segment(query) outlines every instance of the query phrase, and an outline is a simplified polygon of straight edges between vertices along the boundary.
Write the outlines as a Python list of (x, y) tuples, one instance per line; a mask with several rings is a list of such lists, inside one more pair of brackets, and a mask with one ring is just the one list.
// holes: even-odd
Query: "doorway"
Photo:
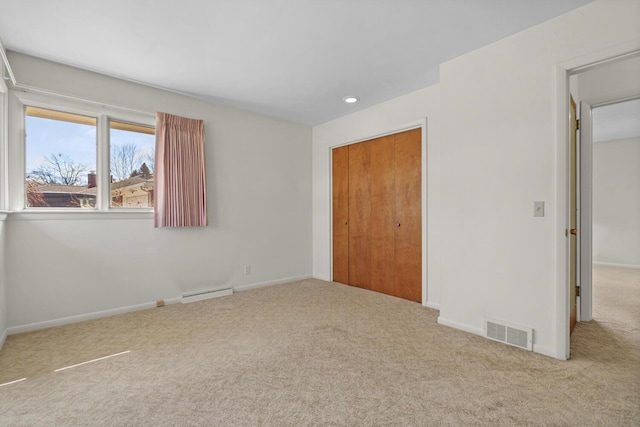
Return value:
[(636, 288), (640, 287), (639, 279), (640, 275), (640, 98), (592, 107), (592, 278), (592, 319), (599, 321), (608, 321), (616, 314), (624, 315), (626, 304), (637, 299)]
[[(602, 212), (603, 205), (599, 193), (609, 198), (621, 196), (621, 192), (628, 191), (626, 197), (622, 195), (622, 200), (628, 202), (632, 199), (640, 201), (640, 197), (629, 192), (630, 181), (618, 180), (617, 185), (610, 180), (624, 171), (624, 164), (634, 160), (633, 142), (622, 144), (619, 140), (635, 137), (634, 132), (640, 136), (640, 130), (632, 130), (634, 125), (639, 128), (638, 113), (625, 114), (620, 107), (630, 101), (640, 102), (640, 51), (569, 72), (569, 90), (576, 99), (580, 126), (578, 143), (579, 157), (577, 173), (579, 186), (577, 210), (578, 246), (577, 266), (569, 266), (569, 273), (575, 273), (580, 289), (578, 300), (577, 321), (588, 321), (593, 319), (593, 297), (600, 294), (593, 290), (599, 276), (593, 267), (603, 263), (637, 265), (635, 258), (603, 261), (600, 252), (606, 245), (618, 249), (618, 256), (622, 252), (629, 256), (633, 253), (631, 240), (623, 238), (634, 236), (635, 226), (620, 223), (621, 216), (635, 209), (635, 205), (615, 204), (605, 200), (607, 212)], [(606, 237), (601, 237), (603, 213), (613, 220)], [(640, 157), (636, 164), (627, 168), (626, 177), (633, 179), (628, 170), (640, 170)], [(619, 133), (625, 119), (631, 126), (626, 135)], [(610, 153), (603, 164), (600, 155), (602, 150)], [(623, 236), (622, 240), (615, 241), (612, 230)], [(614, 156), (614, 152), (623, 150), (626, 154)], [(603, 185), (608, 188), (603, 193), (601, 188), (595, 188)], [(633, 237), (633, 242), (640, 242), (639, 238)], [(618, 141), (606, 145), (607, 141)], [(598, 116), (607, 118), (602, 121)], [(623, 144), (626, 148), (618, 149)]]

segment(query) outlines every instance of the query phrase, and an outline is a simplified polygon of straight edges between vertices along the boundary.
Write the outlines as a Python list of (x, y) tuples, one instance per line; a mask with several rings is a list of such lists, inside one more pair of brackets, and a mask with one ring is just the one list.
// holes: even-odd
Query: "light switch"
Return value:
[(534, 201), (534, 217), (544, 217), (544, 201)]

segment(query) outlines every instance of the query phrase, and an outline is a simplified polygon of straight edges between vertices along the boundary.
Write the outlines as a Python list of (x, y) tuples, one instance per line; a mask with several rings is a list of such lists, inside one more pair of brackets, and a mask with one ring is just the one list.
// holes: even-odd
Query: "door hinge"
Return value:
[(566, 238), (567, 236), (568, 238), (568, 229), (565, 229), (565, 234), (564, 232)]
[(581, 287), (580, 286), (576, 286), (576, 297), (580, 297), (580, 291)]
[(580, 119), (576, 119), (576, 130), (580, 130)]

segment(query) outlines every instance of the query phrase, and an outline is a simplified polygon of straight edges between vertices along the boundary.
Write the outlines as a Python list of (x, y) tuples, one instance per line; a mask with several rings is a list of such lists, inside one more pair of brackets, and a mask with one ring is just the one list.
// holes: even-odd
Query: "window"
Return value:
[(26, 195), (25, 206), (30, 207), (73, 208), (96, 208), (96, 136), (97, 118), (34, 107), (27, 107), (25, 113), (26, 143), (26, 178), (25, 183)]
[(110, 208), (152, 208), (154, 200), (153, 183), (153, 178), (155, 155), (155, 129), (151, 127), (111, 120), (110, 128)]
[(12, 202), (18, 211), (23, 206), (32, 211), (142, 211), (151, 211), (154, 205), (153, 173), (154, 169), (155, 132), (153, 115), (75, 100), (60, 99), (28, 93), (17, 95), (24, 106), (24, 155), (22, 175), (15, 176), (24, 180), (24, 192), (16, 195)]

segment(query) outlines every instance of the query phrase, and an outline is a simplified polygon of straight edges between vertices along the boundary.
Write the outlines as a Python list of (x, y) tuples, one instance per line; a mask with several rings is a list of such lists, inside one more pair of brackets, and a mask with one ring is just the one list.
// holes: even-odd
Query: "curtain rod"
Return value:
[(23, 92), (39, 94), (58, 97), (59, 98), (64, 98), (73, 101), (80, 102), (86, 104), (91, 104), (103, 108), (123, 111), (152, 117), (156, 116), (154, 112), (144, 111), (107, 103), (92, 100), (55, 91), (34, 86), (17, 83), (14, 88)]
[(9, 75), (9, 77), (14, 85), (16, 85), (16, 80), (8, 60), (4, 46), (1, 37), (0, 38), (0, 54), (2, 57), (4, 63)]

